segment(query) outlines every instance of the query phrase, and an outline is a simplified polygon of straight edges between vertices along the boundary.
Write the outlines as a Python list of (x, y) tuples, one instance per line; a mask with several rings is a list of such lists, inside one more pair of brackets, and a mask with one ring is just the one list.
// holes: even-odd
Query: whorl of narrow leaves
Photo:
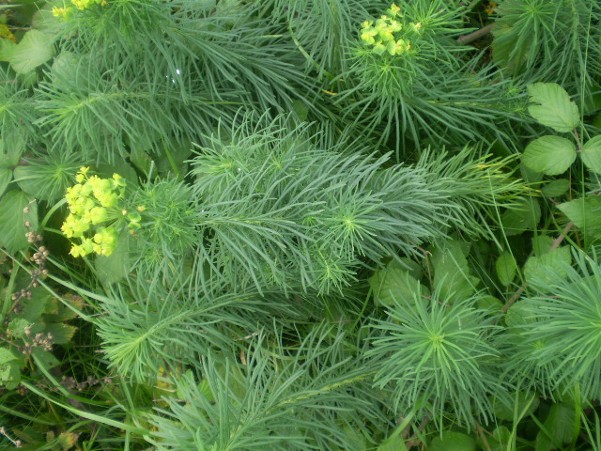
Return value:
[(507, 0), (499, 3), (497, 10), (498, 15), (493, 33), (494, 39), (492, 44), (493, 60), (507, 73), (520, 76), (526, 80), (555, 82), (567, 88), (569, 92), (583, 92), (582, 97), (587, 103), (597, 89), (598, 78), (601, 73), (600, 55), (601, 51), (600, 30), (595, 25), (601, 18), (601, 3), (584, 0)]
[(181, 276), (171, 280), (175, 288), (167, 289), (161, 278), (157, 277), (150, 281), (131, 282), (114, 288), (101, 297), (101, 316), (94, 321), (103, 342), (103, 348), (112, 368), (119, 374), (141, 383), (153, 380), (160, 366), (173, 368), (183, 365), (195, 365), (199, 355), (205, 355), (212, 349), (229, 349), (235, 342), (253, 334), (258, 329), (271, 326), (276, 319), (296, 320), (305, 319), (311, 316), (312, 299), (297, 297), (300, 305), (294, 305), (278, 292), (266, 292), (262, 294), (248, 290), (242, 294), (230, 293), (211, 296), (201, 296), (201, 290), (192, 279)]
[(545, 393), (563, 395), (574, 390), (579, 390), (583, 400), (593, 401), (601, 398), (601, 268), (596, 260), (579, 253), (575, 253), (576, 267), (571, 267), (567, 262), (556, 270), (550, 267), (544, 293), (534, 293), (519, 302), (518, 306), (522, 319), (511, 325), (510, 330), (516, 336), (508, 352), (509, 363), (507, 371), (517, 379), (525, 379)]
[[(353, 355), (346, 350), (346, 337), (330, 327), (318, 326), (292, 350), (280, 343), (270, 344), (262, 332), (243, 353), (245, 359), (241, 364), (235, 356), (212, 354), (202, 358), (200, 369), (203, 378), (200, 385), (191, 372), (172, 378), (178, 397), (165, 396), (166, 408), (157, 409), (150, 419), (154, 427), (150, 438), (160, 449), (237, 450), (299, 450), (353, 449), (361, 441), (367, 447), (371, 441), (371, 431), (365, 426), (374, 420), (383, 421), (382, 413), (375, 406), (375, 392), (369, 387), (365, 372), (354, 363)], [(181, 403), (180, 396), (187, 402)]]
[(208, 136), (192, 162), (193, 185), (199, 216), (197, 223), (207, 238), (201, 251), (199, 268), (208, 265), (228, 281), (240, 284), (244, 279), (258, 287), (269, 287), (315, 289), (325, 293), (345, 286), (354, 279), (354, 273), (362, 264), (360, 258), (375, 262), (400, 253), (411, 254), (423, 242), (444, 236), (454, 228), (476, 235), (488, 235), (487, 227), (473, 220), (488, 208), (502, 205), (521, 193), (522, 184), (511, 180), (501, 170), (503, 162), (487, 162), (484, 157), (471, 164), (473, 153), (468, 147), (452, 158), (428, 152), (416, 166), (388, 165), (386, 156), (377, 158), (358, 153), (348, 154), (343, 148), (323, 149), (315, 146), (316, 138), (307, 133), (304, 126), (289, 132), (283, 121), (264, 123), (245, 116), (241, 125), (228, 132), (221, 129), (218, 136)]
[[(447, 1), (436, 0), (428, 2), (404, 2), (399, 13), (389, 13), (394, 18), (396, 43), (404, 49), (396, 51), (394, 47), (387, 48), (382, 44), (371, 45), (373, 37), (357, 30), (357, 35), (361, 35), (346, 53), (349, 69), (345, 74), (345, 82), (335, 100), (340, 107), (342, 115), (355, 123), (364, 135), (372, 135), (382, 143), (393, 144), (398, 156), (404, 146), (411, 147), (411, 140), (419, 146), (426, 137), (439, 144), (460, 143), (469, 140), (483, 140), (482, 130), (491, 129), (484, 124), (493, 121), (497, 125), (498, 137), (505, 139), (510, 130), (502, 126), (508, 119), (517, 118), (524, 101), (508, 80), (500, 80), (499, 75), (488, 66), (483, 66), (478, 56), (466, 63), (463, 55), (472, 49), (459, 43), (455, 37), (462, 32), (463, 22), (461, 8), (450, 8)], [(377, 19), (384, 11), (367, 18), (365, 25), (376, 23), (376, 29), (381, 19)]]
[(391, 385), (394, 394), (393, 403), (398, 412), (404, 414), (414, 409), (431, 418), (440, 426), (448, 412), (453, 412), (456, 421), (470, 427), (476, 418), (489, 419), (492, 415), (491, 394), (502, 393), (505, 388), (497, 376), (498, 352), (495, 345), (495, 336), (497, 329), (486, 316), (486, 312), (473, 307), (477, 299), (473, 297), (451, 304), (434, 293), (430, 300), (416, 295), (413, 300), (397, 299), (394, 304), (388, 307), (388, 318), (376, 322), (373, 326), (372, 348), (368, 352), (377, 371), (375, 377), (375, 386), (383, 388)]

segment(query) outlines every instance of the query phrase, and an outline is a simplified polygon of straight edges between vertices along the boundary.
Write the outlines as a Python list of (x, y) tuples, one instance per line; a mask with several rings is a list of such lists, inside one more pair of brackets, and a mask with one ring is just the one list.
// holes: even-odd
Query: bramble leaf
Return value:
[(590, 170), (598, 174), (601, 174), (601, 135), (594, 137), (585, 143), (580, 154), (582, 160), (585, 166)]
[(553, 238), (547, 235), (542, 234), (540, 235), (536, 235), (532, 237), (532, 249), (535, 256), (540, 256), (551, 252), (553, 244)]
[(570, 188), (570, 180), (563, 178), (560, 179), (552, 180), (541, 188), (541, 190), (544, 196), (551, 198), (562, 196), (568, 192)]
[(374, 294), (374, 298), (382, 305), (390, 305), (397, 301), (412, 303), (415, 296), (423, 295), (428, 296), (429, 292), (409, 270), (398, 262), (394, 260), (384, 268), (376, 270), (369, 282)]
[(450, 298), (459, 299), (468, 297), (475, 292), (479, 279), (471, 275), (469, 265), (461, 247), (461, 243), (457, 241), (447, 241), (433, 251), (432, 256), (432, 263), (434, 270), (434, 277), (433, 286), (442, 298), (448, 299)]
[(473, 438), (463, 433), (451, 431), (444, 431), (441, 436), (435, 437), (427, 448), (427, 451), (476, 451), (476, 443)]
[(513, 403), (509, 405), (507, 403), (508, 400), (504, 402), (499, 399), (495, 399), (493, 405), (495, 416), (499, 419), (507, 421), (511, 421), (516, 420), (515, 415), (521, 415), (522, 418), (531, 414), (538, 408), (540, 401), (536, 394), (523, 391), (516, 393), (511, 400)]
[(576, 226), (588, 236), (592, 237), (601, 235), (601, 197), (597, 196), (587, 196), (557, 205), (558, 207)]
[(571, 264), (571, 254), (569, 246), (565, 246), (551, 252), (538, 256), (531, 256), (524, 265), (524, 276), (528, 285), (544, 291), (552, 282), (556, 282), (558, 276), (563, 277), (567, 277), (567, 272), (566, 268)]
[(522, 161), (524, 165), (533, 170), (548, 175), (558, 175), (563, 173), (572, 165), (576, 158), (577, 154), (575, 144), (567, 139), (552, 135), (547, 135), (536, 139), (529, 143), (522, 156)]
[(536, 83), (528, 85), (527, 89), (532, 103), (528, 108), (530, 115), (541, 124), (552, 128), (556, 131), (562, 133), (568, 133), (578, 126), (579, 122), (579, 113), (577, 105), (570, 99), (569, 95), (562, 87), (555, 83)]
[(531, 197), (527, 197), (517, 203), (515, 207), (503, 213), (501, 220), (505, 235), (516, 235), (528, 230), (534, 230), (541, 218), (541, 209), (537, 200)]
[(517, 264), (515, 259), (510, 252), (505, 252), (500, 255), (496, 261), (495, 266), (497, 274), (498, 279), (503, 286), (509, 286), (515, 277), (517, 270)]
[(563, 448), (562, 445), (574, 442), (577, 438), (580, 431), (580, 418), (581, 412), (577, 412), (574, 402), (560, 402), (552, 405), (548, 415), (544, 422), (544, 428), (539, 431), (536, 438), (536, 450), (549, 450)]
[(377, 451), (408, 451), (404, 440), (402, 436), (398, 435), (393, 435), (385, 440), (378, 446)]

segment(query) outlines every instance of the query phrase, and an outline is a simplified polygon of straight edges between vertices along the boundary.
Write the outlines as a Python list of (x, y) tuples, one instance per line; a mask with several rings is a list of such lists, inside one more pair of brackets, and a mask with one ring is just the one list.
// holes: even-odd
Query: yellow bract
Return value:
[[(128, 214), (123, 205), (126, 191), (126, 181), (118, 174), (113, 174), (112, 178), (101, 178), (96, 175), (89, 175), (90, 167), (82, 167), (75, 178), (76, 184), (68, 188), (65, 196), (69, 210), (69, 214), (62, 225), (61, 230), (67, 238), (80, 240), (80, 244), (73, 244), (69, 254), (75, 257), (82, 257), (92, 253), (109, 257), (116, 247), (119, 233), (126, 226), (133, 232), (141, 227), (141, 217), (139, 213)], [(127, 222), (123, 222), (124, 215)]]
[(0, 24), (0, 39), (7, 39), (12, 42), (16, 42), (16, 38), (15, 36), (10, 29), (6, 24)]
[(70, 0), (69, 5), (65, 4), (68, 2), (63, 2), (63, 7), (53, 6), (52, 11), (53, 16), (63, 19), (68, 19), (71, 14), (75, 9), (81, 11), (89, 8), (90, 6), (94, 5), (107, 6), (107, 0)]
[[(362, 22), (362, 27), (360, 35), (361, 40), (365, 45), (370, 46), (375, 54), (382, 55), (386, 53), (392, 56), (399, 55), (411, 51), (411, 43), (397, 35), (404, 30), (404, 25), (395, 18), (402, 18), (400, 7), (394, 4), (381, 17), (374, 22), (370, 20)], [(411, 23), (409, 29), (412, 33), (421, 31), (421, 23)]]

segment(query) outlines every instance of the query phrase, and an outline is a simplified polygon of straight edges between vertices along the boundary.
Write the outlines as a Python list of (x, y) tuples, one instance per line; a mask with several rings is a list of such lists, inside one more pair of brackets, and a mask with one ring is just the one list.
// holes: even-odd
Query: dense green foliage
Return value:
[(0, 446), (37, 450), (524, 450), (601, 450), (601, 264), (598, 247), (601, 236), (601, 5), (586, 0), (398, 0), (17, 0), (0, 2)]

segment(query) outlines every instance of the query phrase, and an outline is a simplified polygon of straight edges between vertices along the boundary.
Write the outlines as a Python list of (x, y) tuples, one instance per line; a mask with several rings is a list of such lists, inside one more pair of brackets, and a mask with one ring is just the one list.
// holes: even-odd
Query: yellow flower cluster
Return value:
[(16, 43), (16, 39), (15, 35), (11, 32), (10, 28), (5, 24), (0, 24), (0, 38), (2, 39), (6, 39), (12, 42)]
[(70, 4), (68, 5), (63, 1), (63, 7), (54, 6), (52, 9), (53, 16), (58, 17), (62, 19), (67, 19), (74, 10), (75, 9), (81, 11), (87, 9), (91, 6), (97, 4), (103, 6), (107, 6), (107, 0), (70, 0)]
[(80, 244), (73, 244), (69, 253), (75, 257), (81, 257), (93, 253), (100, 255), (107, 256), (113, 252), (117, 244), (117, 239), (124, 224), (121, 220), (126, 219), (127, 226), (132, 233), (140, 227), (141, 216), (137, 213), (129, 213), (122, 206), (126, 188), (126, 181), (118, 174), (113, 174), (112, 179), (104, 179), (94, 175), (88, 175), (90, 167), (82, 167), (76, 176), (76, 184), (68, 189), (65, 197), (68, 205), (69, 214), (60, 228), (67, 238), (81, 240)]
[(491, 15), (495, 13), (497, 11), (495, 11), (498, 5), (496, 2), (491, 0), (491, 1), (488, 2), (488, 4), (484, 10), (488, 15)]
[[(361, 36), (361, 41), (366, 45), (371, 47), (374, 53), (381, 55), (386, 52), (392, 56), (403, 54), (411, 50), (411, 43), (397, 35), (404, 29), (404, 25), (396, 19), (403, 17), (397, 4), (392, 4), (385, 14), (375, 21), (368, 20), (362, 23)], [(412, 31), (419, 32), (421, 26), (420, 22), (411, 24)]]

